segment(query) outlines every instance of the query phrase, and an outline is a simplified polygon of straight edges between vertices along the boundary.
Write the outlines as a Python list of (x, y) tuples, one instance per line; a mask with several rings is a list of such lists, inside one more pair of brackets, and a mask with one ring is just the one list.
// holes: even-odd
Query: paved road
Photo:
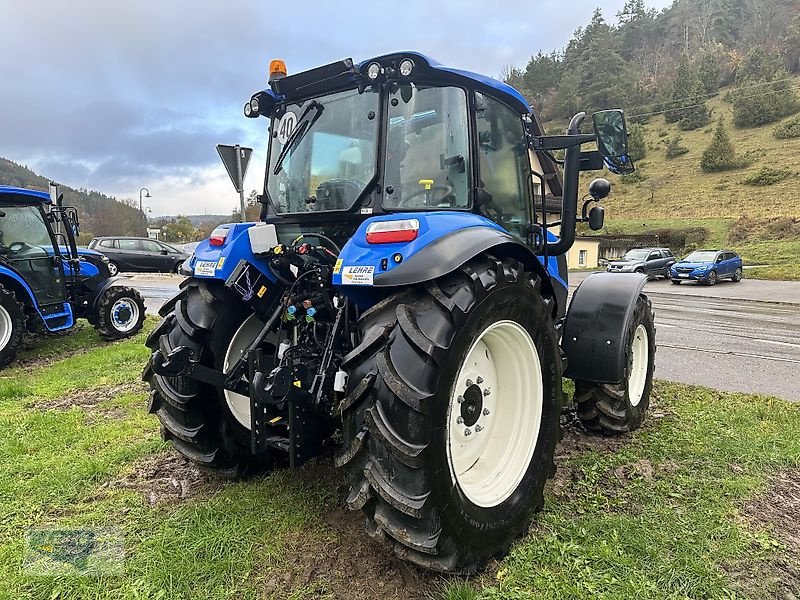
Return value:
[[(675, 287), (667, 281), (648, 282), (646, 289), (655, 309), (658, 343), (656, 378), (703, 385), (719, 389), (767, 394), (800, 401), (800, 282), (774, 282), (745, 280), (738, 284), (723, 282), (712, 288), (685, 284)], [(129, 281), (145, 295), (148, 312), (154, 312), (177, 291), (180, 277), (167, 275), (135, 275)], [(570, 278), (573, 287), (589, 274), (576, 272)]]

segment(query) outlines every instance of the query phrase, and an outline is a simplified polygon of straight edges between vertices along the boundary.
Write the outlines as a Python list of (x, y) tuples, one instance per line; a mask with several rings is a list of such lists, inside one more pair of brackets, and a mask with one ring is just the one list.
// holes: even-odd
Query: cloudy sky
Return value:
[[(211, 2), (180, 0), (138, 0), (131, 2), (100, 0), (26, 0), (0, 0), (0, 22), (3, 26), (0, 55), (0, 154), (70, 186), (91, 188), (123, 198), (137, 198), (140, 187), (147, 186), (154, 197), (148, 201), (153, 214), (228, 213), (239, 201), (216, 154), (215, 143), (239, 143), (256, 148), (245, 184), (247, 190), (263, 186), (266, 119), (244, 119), (241, 107), (254, 91), (265, 88), (269, 59), (284, 58), (291, 73), (348, 57), (360, 60), (394, 50), (419, 50), (448, 65), (498, 76), (505, 65), (524, 66), (532, 53), (562, 47), (577, 27), (587, 22), (598, 4), (610, 22), (625, 0), (493, 0), (404, 0), (280, 2), (262, 0)], [(660, 9), (672, 3), (668, 0), (648, 0), (646, 4)]]

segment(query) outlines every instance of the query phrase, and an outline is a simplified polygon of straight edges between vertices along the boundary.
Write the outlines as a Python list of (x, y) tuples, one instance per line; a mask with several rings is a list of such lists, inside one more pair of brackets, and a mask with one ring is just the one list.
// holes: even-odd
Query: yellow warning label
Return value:
[(225, 261), (225, 257), (220, 257), (217, 263), (216, 268), (217, 269), (221, 269), (223, 266)]
[(343, 259), (337, 259), (336, 263), (335, 264), (333, 274), (338, 274), (341, 270), (343, 262)]
[(267, 287), (265, 286), (261, 286), (257, 293), (258, 298), (262, 298), (265, 293), (266, 293), (267, 289)]
[(279, 422), (280, 421), (282, 417), (278, 416), (279, 417), (275, 417), (269, 421), (270, 424), (274, 424)]
[(293, 384), (294, 386), (300, 388), (302, 384), (301, 383), (298, 379), (297, 381), (294, 381)]

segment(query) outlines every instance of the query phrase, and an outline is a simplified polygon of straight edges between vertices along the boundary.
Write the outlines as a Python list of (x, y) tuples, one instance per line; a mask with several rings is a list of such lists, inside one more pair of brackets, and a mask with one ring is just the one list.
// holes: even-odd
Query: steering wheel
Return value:
[(424, 194), (436, 191), (443, 192), (439, 200), (443, 199), (449, 195), (453, 194), (454, 190), (453, 186), (446, 184), (436, 184), (427, 189), (419, 189), (408, 196), (403, 198), (402, 202), (399, 204), (405, 207), (411, 199)]

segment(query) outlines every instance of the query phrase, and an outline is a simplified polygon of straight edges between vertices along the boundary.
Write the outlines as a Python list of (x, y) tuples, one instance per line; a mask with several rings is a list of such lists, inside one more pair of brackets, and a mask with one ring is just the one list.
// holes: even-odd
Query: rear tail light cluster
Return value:
[(210, 236), (209, 241), (212, 246), (222, 246), (225, 242), (229, 232), (229, 227), (216, 227), (212, 232)]
[(381, 221), (371, 223), (367, 228), (366, 233), (366, 239), (369, 244), (377, 244), (400, 243), (409, 242), (414, 240), (418, 237), (419, 229), (419, 221), (416, 219)]

